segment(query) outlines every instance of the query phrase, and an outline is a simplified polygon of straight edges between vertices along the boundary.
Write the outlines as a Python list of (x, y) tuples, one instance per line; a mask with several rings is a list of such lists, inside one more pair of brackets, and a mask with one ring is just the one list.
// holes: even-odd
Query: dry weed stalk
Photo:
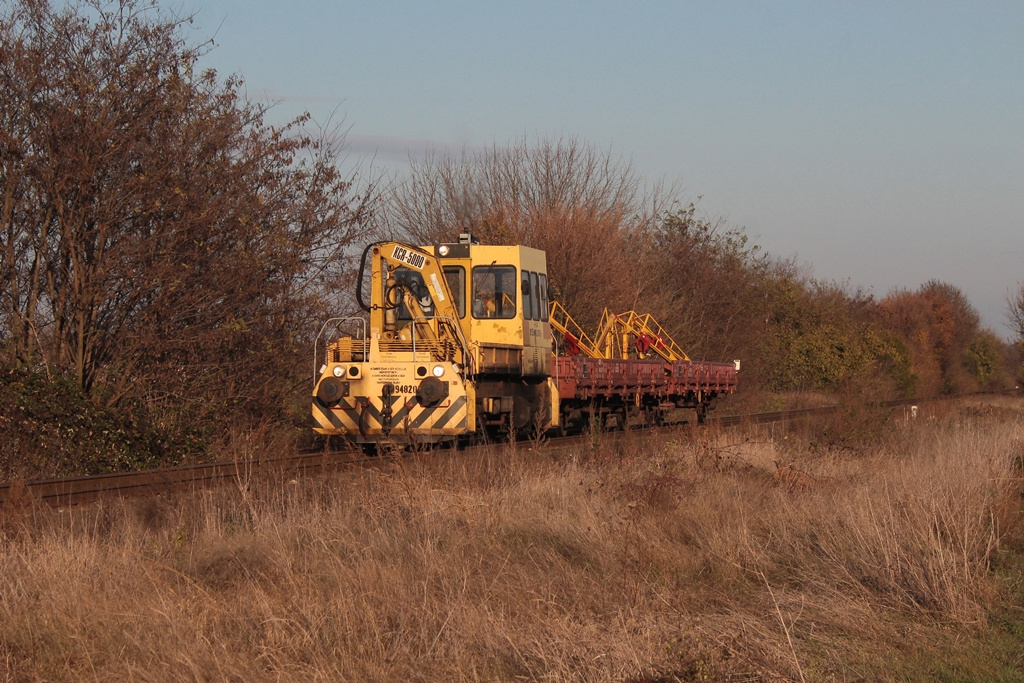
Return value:
[[(7, 537), (0, 559), (0, 670), (9, 679), (209, 678), (371, 680), (510, 680), (515, 678), (565, 680), (817, 679), (848, 676), (850, 669), (879, 675), (907, 643), (957, 624), (968, 633), (982, 630), (999, 597), (989, 567), (1002, 547), (1021, 548), (1020, 474), (1007, 454), (1022, 441), (1019, 423), (956, 419), (910, 425), (916, 434), (850, 460), (771, 441), (756, 427), (743, 436), (683, 430), (661, 443), (650, 437), (600, 445), (585, 462), (494, 444), (480, 452), (419, 455), (384, 468), (325, 480), (286, 482), (254, 470), (237, 488), (165, 500), (106, 504), (58, 513), (34, 512), (26, 533)], [(816, 485), (788, 486), (776, 481), (775, 460), (790, 461)], [(276, 445), (240, 435), (233, 448), (251, 460)]]

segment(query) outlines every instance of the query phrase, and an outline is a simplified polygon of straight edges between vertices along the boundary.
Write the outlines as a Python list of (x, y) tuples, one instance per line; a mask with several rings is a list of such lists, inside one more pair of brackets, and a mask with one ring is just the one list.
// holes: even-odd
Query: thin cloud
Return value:
[(340, 105), (346, 101), (342, 98), (305, 94), (294, 94), (277, 92), (271, 89), (262, 89), (260, 99), (273, 103), (321, 104)]
[(390, 136), (358, 135), (350, 133), (346, 137), (346, 141), (350, 150), (358, 154), (364, 154), (373, 156), (383, 161), (404, 163), (421, 159), (430, 154), (456, 155), (477, 149), (475, 146), (432, 140), (413, 139)]

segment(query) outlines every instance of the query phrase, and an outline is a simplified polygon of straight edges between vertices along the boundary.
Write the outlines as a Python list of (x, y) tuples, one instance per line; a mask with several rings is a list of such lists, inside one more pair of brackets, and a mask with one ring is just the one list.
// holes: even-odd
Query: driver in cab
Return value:
[(493, 292), (480, 292), (474, 300), (473, 307), (474, 316), (478, 318), (493, 318), (496, 314), (495, 298)]

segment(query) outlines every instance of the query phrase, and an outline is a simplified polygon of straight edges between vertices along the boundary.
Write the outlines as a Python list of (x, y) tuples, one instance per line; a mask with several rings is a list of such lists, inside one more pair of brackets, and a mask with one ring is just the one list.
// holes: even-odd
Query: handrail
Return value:
[[(326, 331), (329, 325), (333, 323), (341, 324), (353, 321), (359, 322), (360, 339), (363, 345), (363, 356), (364, 360), (368, 358), (368, 339), (366, 333), (366, 320), (361, 317), (355, 316), (353, 317), (341, 317), (331, 318), (325, 321), (314, 341), (313, 368), (313, 382), (316, 383), (319, 373), (317, 364), (318, 360), (318, 351), (319, 341)], [(325, 346), (329, 349), (329, 343)]]
[(554, 331), (562, 335), (567, 347), (568, 355), (583, 355), (594, 358), (600, 358), (601, 354), (597, 350), (595, 344), (562, 306), (556, 301), (550, 301), (549, 323)]

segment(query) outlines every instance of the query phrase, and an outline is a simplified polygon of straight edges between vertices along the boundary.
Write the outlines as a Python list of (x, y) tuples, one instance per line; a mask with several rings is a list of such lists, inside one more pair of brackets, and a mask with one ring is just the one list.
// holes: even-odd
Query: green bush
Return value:
[(102, 405), (81, 394), (72, 377), (48, 377), (43, 371), (18, 367), (0, 367), (0, 433), (5, 434), (0, 446), (0, 479), (7, 481), (18, 478), (31, 479), (102, 473), (179, 464), (188, 454), (203, 449), (207, 440), (199, 430), (167, 434), (159, 429), (152, 417), (141, 405), (125, 405), (113, 408)]

